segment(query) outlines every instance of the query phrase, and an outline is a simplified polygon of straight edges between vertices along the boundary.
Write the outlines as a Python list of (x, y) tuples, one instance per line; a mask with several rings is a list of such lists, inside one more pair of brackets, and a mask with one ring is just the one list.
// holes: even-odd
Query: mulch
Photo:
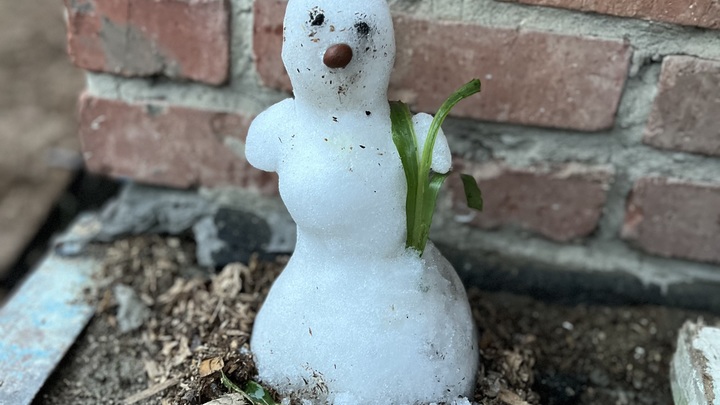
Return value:
[[(88, 297), (96, 303), (96, 316), (36, 400), (35, 404), (122, 404), (129, 403), (198, 405), (219, 397), (229, 391), (220, 381), (220, 370), (239, 386), (255, 377), (256, 370), (250, 353), (249, 340), (255, 315), (274, 280), (287, 262), (287, 256), (264, 262), (254, 257), (248, 264), (231, 264), (216, 273), (195, 265), (193, 241), (177, 237), (141, 236), (120, 240), (107, 246), (98, 291), (89, 292)], [(470, 287), (468, 293), (480, 334), (481, 364), (474, 401), (482, 405), (597, 404), (672, 404), (667, 371), (678, 330), (685, 320), (703, 317), (707, 324), (720, 324), (720, 319), (710, 314), (653, 306), (560, 305), (506, 293), (484, 292)], [(118, 304), (112, 288), (122, 284), (132, 288), (148, 311), (143, 323), (137, 330), (121, 334), (118, 325)]]

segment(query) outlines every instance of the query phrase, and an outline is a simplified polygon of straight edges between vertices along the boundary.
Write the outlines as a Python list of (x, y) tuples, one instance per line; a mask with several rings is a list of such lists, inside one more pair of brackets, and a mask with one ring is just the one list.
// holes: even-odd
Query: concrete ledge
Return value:
[(687, 281), (671, 283), (665, 286), (649, 283), (634, 275), (624, 271), (592, 271), (587, 269), (564, 267), (481, 249), (469, 250), (437, 242), (437, 246), (453, 264), (466, 284), (490, 291), (505, 291), (528, 295), (543, 300), (568, 304), (584, 303), (605, 304), (644, 304), (665, 305), (696, 310), (704, 310), (720, 313), (720, 282), (687, 279)]
[(707, 327), (701, 323), (686, 322), (679, 333), (676, 352), (671, 363), (670, 377), (674, 401), (676, 405), (710, 405), (717, 404), (720, 399), (720, 328)]

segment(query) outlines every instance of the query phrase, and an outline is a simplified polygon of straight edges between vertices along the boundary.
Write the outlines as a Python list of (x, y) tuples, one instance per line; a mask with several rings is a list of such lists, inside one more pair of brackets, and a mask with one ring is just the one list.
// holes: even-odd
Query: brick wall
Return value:
[[(414, 110), (433, 112), (450, 92), (473, 76), (483, 80), (483, 94), (460, 104), (445, 127), (458, 166), (475, 175), (486, 194), (487, 208), (481, 215), (468, 212), (458, 203), (457, 186), (450, 184), (440, 210), (434, 240), (462, 251), (484, 252), (476, 262), (489, 267), (489, 256), (525, 268), (563, 269), (574, 274), (624, 274), (648, 289), (658, 288), (668, 294), (691, 281), (720, 284), (720, 4), (716, 0), (598, 1), (552, 0), (391, 0), (396, 26), (398, 53), (390, 94), (411, 104)], [(284, 0), (65, 0), (68, 16), (68, 49), (73, 61), (88, 72), (88, 86), (80, 101), (80, 132), (86, 163), (91, 170), (147, 183), (180, 187), (238, 186), (270, 196), (277, 195), (275, 177), (250, 168), (242, 156), (247, 125), (264, 108), (288, 96), (291, 88), (280, 59)]]

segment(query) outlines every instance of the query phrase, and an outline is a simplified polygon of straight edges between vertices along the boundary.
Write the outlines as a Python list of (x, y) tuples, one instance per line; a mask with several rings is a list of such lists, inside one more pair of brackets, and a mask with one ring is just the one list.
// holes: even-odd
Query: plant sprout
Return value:
[[(421, 154), (412, 121), (412, 115), (407, 105), (400, 102), (390, 102), (393, 140), (399, 153), (405, 174), (407, 183), (406, 215), (407, 219), (407, 235), (406, 246), (417, 251), (421, 256), (427, 243), (430, 228), (438, 194), (443, 182), (453, 172), (443, 173), (436, 173), (431, 170), (432, 157), (435, 141), (442, 124), (454, 106), (460, 101), (481, 91), (481, 82), (477, 79), (473, 79), (452, 94), (442, 105), (433, 119)], [(460, 174), (464, 189), (468, 206), (481, 212), (483, 206), (482, 194), (474, 178), (466, 174)]]
[(238, 393), (252, 405), (277, 405), (277, 403), (273, 400), (271, 395), (259, 384), (251, 380), (247, 382), (244, 390), (242, 389), (236, 384), (221, 370), (221, 383), (230, 391)]

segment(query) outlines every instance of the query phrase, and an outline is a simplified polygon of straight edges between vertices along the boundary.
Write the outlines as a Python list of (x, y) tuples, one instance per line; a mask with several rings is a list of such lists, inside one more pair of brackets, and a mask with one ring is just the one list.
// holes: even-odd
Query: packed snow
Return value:
[[(246, 147), (247, 160), (258, 169), (278, 172), (280, 194), (299, 229), (296, 249), (288, 265), (274, 285), (255, 322), (251, 344), (261, 380), (284, 395), (306, 398), (315, 404), (330, 403), (337, 405), (372, 404), (394, 405), (453, 401), (474, 392), (478, 358), (475, 330), (465, 290), (449, 262), (429, 243), (423, 256), (405, 248), (405, 177), (391, 134), (387, 88), (395, 54), (394, 32), (386, 0), (290, 0), (285, 18), (283, 59), (293, 85), (295, 97), (278, 103), (257, 117), (249, 131)], [(443, 133), (438, 134), (432, 168), (442, 173), (450, 169), (450, 153)], [(431, 117), (421, 113), (413, 119), (420, 143), (424, 141)]]

